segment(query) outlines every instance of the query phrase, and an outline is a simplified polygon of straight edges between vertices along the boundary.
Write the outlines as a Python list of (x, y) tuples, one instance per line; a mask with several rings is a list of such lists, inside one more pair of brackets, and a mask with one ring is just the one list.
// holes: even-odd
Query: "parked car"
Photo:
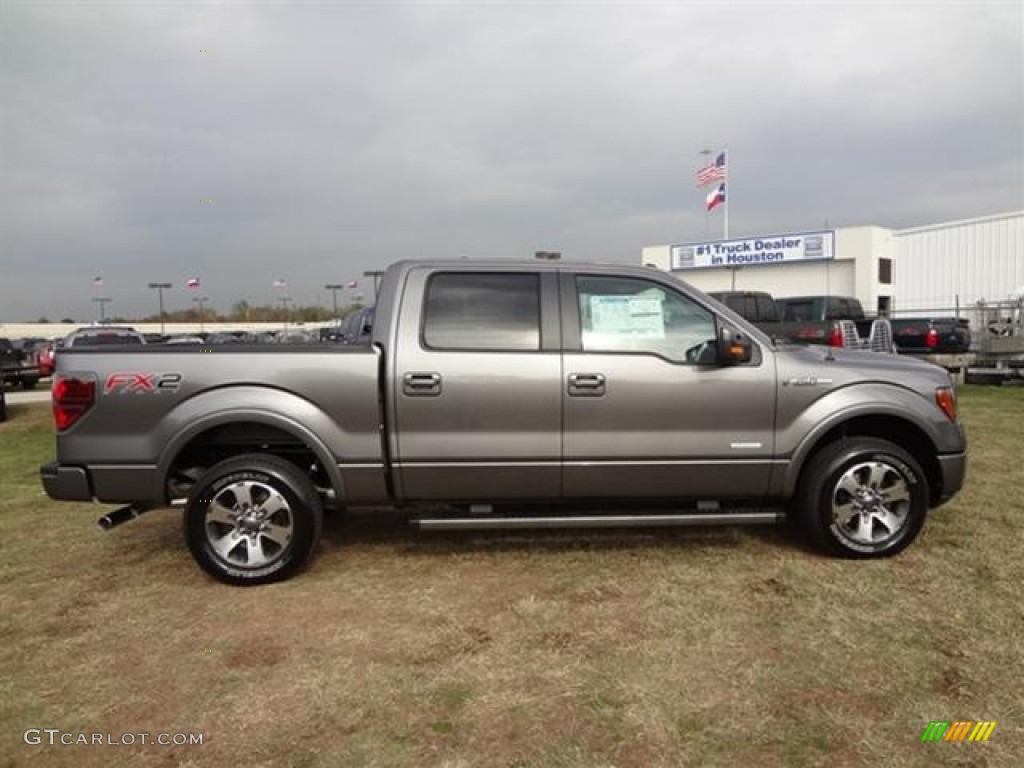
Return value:
[(194, 335), (181, 335), (173, 335), (164, 342), (167, 345), (202, 345), (206, 343), (202, 337)]
[(365, 307), (352, 312), (347, 316), (341, 330), (342, 344), (362, 346), (370, 344), (372, 336), (374, 315), (374, 307)]
[(971, 344), (971, 333), (968, 319), (946, 318), (901, 318), (892, 320), (893, 336), (898, 352), (904, 353), (947, 354), (961, 354), (969, 351)]
[(263, 345), (268, 344), (276, 344), (278, 339), (278, 332), (274, 331), (263, 331), (258, 333), (254, 334), (254, 343)]
[(720, 291), (707, 294), (754, 324), (759, 325), (766, 323), (777, 323), (780, 319), (778, 308), (772, 295), (766, 292), (752, 291)]
[(341, 343), (344, 341), (344, 337), (340, 327), (335, 325), (320, 328), (318, 333), (319, 341), (327, 343)]
[(313, 340), (310, 334), (303, 330), (291, 330), (280, 332), (276, 338), (276, 344), (293, 345), (310, 344)]
[(207, 338), (206, 343), (213, 344), (232, 344), (239, 343), (240, 339), (236, 334), (228, 332), (216, 332), (211, 334)]
[(260, 584), (289, 577), (311, 558), (321, 533), (324, 507), (402, 507), (416, 527), (427, 530), (775, 523), (790, 514), (824, 551), (857, 559), (895, 555), (916, 539), (929, 511), (959, 492), (965, 475), (966, 445), (952, 380), (943, 368), (913, 358), (801, 345), (779, 345), (741, 317), (672, 275), (645, 268), (568, 262), (479, 262), (465, 261), (396, 263), (383, 275), (370, 344), (341, 347), (283, 345), (237, 349), (156, 346), (128, 353), (110, 348), (67, 349), (58, 356), (52, 395), (59, 460), (40, 468), (43, 487), (52, 499), (125, 504), (100, 519), (108, 529), (155, 507), (183, 507), (186, 543), (201, 568), (228, 584)]
[(31, 389), (35, 387), (40, 377), (39, 371), (34, 355), (27, 352), (22, 348), (5, 338), (0, 338), (0, 387), (7, 383), (19, 385), (26, 389)]
[(65, 338), (63, 346), (68, 349), (73, 348), (118, 345), (141, 345), (146, 343), (143, 335), (129, 327), (109, 326), (83, 327), (71, 333)]
[(48, 377), (52, 375), (55, 365), (55, 357), (58, 346), (62, 344), (63, 340), (58, 341), (51, 341), (42, 346), (39, 351), (37, 358), (37, 364), (39, 371), (40, 377)]

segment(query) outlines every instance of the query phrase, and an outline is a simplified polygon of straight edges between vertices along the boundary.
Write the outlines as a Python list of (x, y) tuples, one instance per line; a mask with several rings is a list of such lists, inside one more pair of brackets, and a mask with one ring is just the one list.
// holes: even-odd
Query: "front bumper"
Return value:
[(949, 500), (963, 488), (966, 472), (966, 452), (937, 456), (941, 474), (941, 491), (939, 497), (933, 500), (933, 506), (939, 506)]
[(93, 499), (93, 493), (91, 488), (87, 471), (82, 467), (62, 465), (57, 462), (51, 462), (40, 467), (40, 478), (44, 489), (49, 497), (56, 500), (71, 501), (89, 501)]

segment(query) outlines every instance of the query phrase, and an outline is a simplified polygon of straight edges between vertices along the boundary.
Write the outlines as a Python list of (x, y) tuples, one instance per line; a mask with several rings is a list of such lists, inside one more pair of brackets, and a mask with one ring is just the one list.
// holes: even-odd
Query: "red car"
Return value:
[(37, 364), (39, 371), (41, 377), (48, 377), (52, 375), (54, 369), (55, 361), (56, 343), (50, 342), (40, 348), (37, 357)]

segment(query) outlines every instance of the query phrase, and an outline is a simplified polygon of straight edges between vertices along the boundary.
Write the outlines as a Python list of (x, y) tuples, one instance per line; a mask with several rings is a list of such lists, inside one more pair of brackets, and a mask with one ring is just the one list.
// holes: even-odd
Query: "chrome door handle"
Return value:
[(425, 373), (415, 372), (413, 373), (406, 373), (403, 378), (403, 393), (408, 396), (436, 396), (441, 394), (441, 388), (442, 378), (439, 373)]
[(605, 395), (605, 390), (606, 380), (604, 374), (594, 373), (575, 373), (568, 376), (568, 392), (569, 396), (594, 397)]

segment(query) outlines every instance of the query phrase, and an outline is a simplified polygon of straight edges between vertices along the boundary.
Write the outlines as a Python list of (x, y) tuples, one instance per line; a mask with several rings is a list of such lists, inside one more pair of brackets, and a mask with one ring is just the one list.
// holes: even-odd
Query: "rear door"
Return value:
[(396, 443), (396, 492), (408, 500), (499, 500), (503, 498), (557, 499), (561, 493), (561, 457), (562, 377), (556, 272), (521, 269), (465, 271), (423, 267), (409, 271), (400, 310), (394, 374), (389, 383), (394, 389)]
[(563, 326), (565, 330), (564, 383), (564, 461), (563, 490), (565, 498), (619, 498), (718, 499), (759, 497), (767, 492), (773, 461), (773, 430), (776, 398), (774, 356), (755, 343), (755, 355), (750, 364), (721, 366), (714, 363), (717, 320), (711, 311), (669, 283), (644, 278), (567, 272), (562, 274)]

